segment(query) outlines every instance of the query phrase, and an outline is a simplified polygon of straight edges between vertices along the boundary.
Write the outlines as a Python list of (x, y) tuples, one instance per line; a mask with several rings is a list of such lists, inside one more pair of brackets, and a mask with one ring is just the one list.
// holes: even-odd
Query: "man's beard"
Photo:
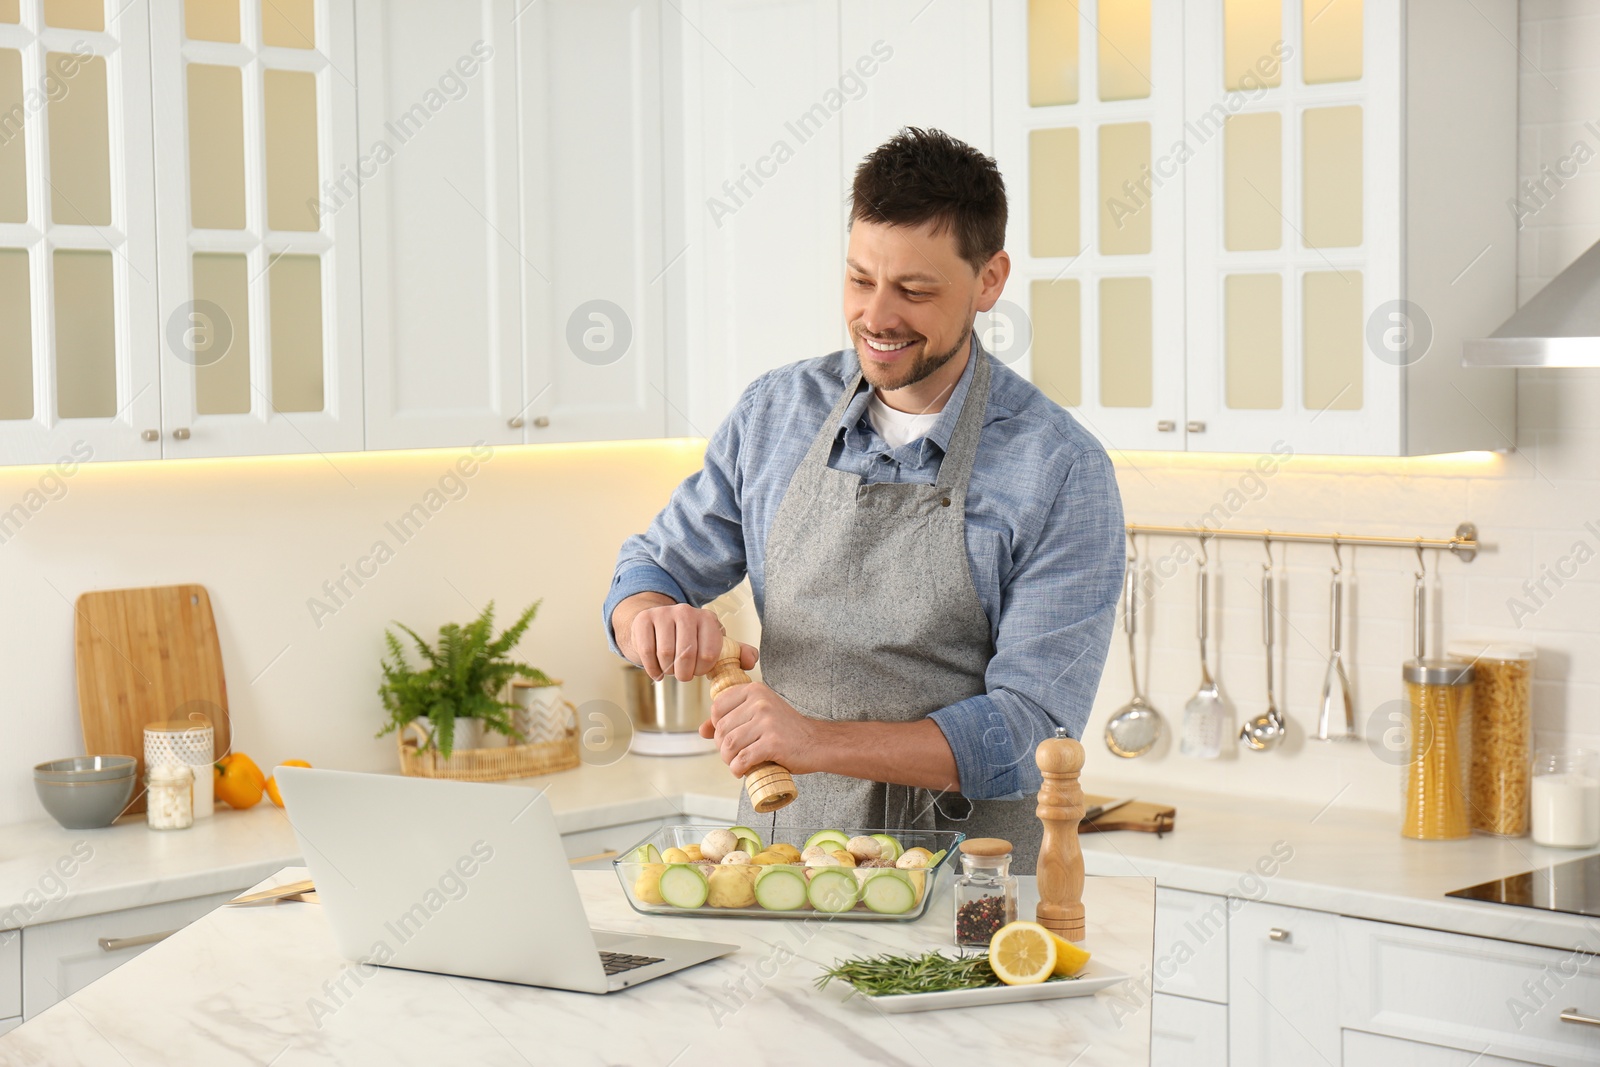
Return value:
[(923, 381), (938, 371), (970, 345), (971, 327), (970, 321), (956, 342), (947, 352), (930, 354), (924, 349), (923, 353), (903, 366), (884, 366), (869, 360), (859, 360), (863, 375), (874, 389), (881, 391), (901, 389)]

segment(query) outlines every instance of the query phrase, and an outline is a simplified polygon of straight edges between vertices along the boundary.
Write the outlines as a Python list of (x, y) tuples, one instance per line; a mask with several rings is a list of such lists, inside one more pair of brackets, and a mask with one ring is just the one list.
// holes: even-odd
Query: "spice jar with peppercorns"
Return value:
[(974, 838), (960, 843), (962, 870), (953, 881), (955, 942), (958, 946), (987, 948), (991, 938), (1002, 926), (1018, 919), (1019, 880), (1008, 872), (1013, 852), (1011, 842), (996, 838)]

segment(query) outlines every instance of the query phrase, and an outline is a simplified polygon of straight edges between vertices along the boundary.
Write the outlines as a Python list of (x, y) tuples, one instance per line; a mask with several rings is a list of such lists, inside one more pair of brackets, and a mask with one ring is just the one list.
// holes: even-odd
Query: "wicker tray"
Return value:
[(491, 748), (455, 749), (447, 760), (436, 750), (421, 751), (428, 735), (417, 724), (410, 723), (396, 735), (401, 774), (410, 776), (482, 782), (499, 781), (536, 776), (574, 768), (580, 764), (576, 725), (570, 728), (563, 739), (541, 743), (517, 744)]

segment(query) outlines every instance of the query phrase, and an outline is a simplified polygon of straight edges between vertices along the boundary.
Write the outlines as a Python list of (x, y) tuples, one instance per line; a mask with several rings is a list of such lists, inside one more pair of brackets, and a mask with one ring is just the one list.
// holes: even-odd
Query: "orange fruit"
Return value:
[(248, 809), (260, 801), (265, 789), (265, 777), (251, 758), (242, 753), (230, 753), (215, 763), (213, 781), (215, 797), (237, 809)]
[[(265, 790), (266, 794), (274, 805), (280, 808), (284, 806), (274, 774), (266, 780)], [(311, 767), (307, 761), (295, 759), (285, 761), (278, 766)]]

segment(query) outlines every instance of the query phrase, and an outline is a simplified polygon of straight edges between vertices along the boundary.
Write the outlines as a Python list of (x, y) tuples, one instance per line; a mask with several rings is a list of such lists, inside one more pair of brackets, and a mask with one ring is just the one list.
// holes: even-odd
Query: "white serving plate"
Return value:
[(1012, 986), (1005, 985), (927, 993), (875, 996), (853, 993), (848, 1000), (862, 1002), (863, 1007), (889, 1013), (902, 1013), (1048, 1000), (1092, 995), (1128, 979), (1129, 975), (1111, 969), (1091, 959), (1077, 977), (1071, 980)]

